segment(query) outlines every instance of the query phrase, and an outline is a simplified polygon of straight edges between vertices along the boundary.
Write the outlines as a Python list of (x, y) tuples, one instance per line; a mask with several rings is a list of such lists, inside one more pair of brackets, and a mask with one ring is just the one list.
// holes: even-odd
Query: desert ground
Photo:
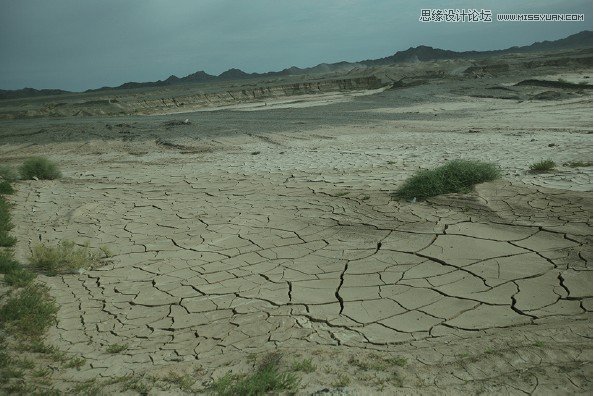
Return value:
[[(592, 394), (592, 73), (590, 52), (508, 56), (496, 59), (429, 62), (398, 65), (331, 76), (310, 76), (308, 81), (244, 81), (225, 86), (135, 90), (0, 101), (0, 154), (2, 162), (16, 165), (29, 156), (45, 155), (59, 164), (65, 177), (51, 181), (19, 181), (13, 201), (17, 258), (26, 263), (33, 245), (70, 240), (96, 248), (106, 245), (113, 254), (97, 269), (59, 276), (39, 275), (59, 304), (58, 322), (47, 335), (48, 343), (86, 360), (80, 369), (54, 369), (51, 381), (64, 392), (86, 381), (105, 381), (105, 393), (122, 391), (112, 379), (127, 375), (149, 378), (175, 371), (192, 377), (190, 388), (148, 386), (149, 394), (200, 392), (227, 373), (248, 373), (258, 357), (277, 350), (284, 365), (311, 358), (316, 370), (301, 374), (299, 394)], [(412, 202), (393, 199), (392, 192), (418, 170), (436, 167), (452, 159), (484, 160), (499, 165), (502, 179), (478, 185), (468, 194), (450, 194)], [(530, 173), (529, 165), (550, 158), (558, 167), (548, 173)], [(129, 346), (120, 354), (107, 354), (105, 348), (115, 343)], [(585, 56), (591, 63), (572, 62)]]

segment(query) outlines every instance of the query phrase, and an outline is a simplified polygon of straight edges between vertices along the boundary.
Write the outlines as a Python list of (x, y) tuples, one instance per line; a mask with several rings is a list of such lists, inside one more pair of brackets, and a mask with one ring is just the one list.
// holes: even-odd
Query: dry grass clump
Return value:
[(24, 161), (24, 162), (19, 168), (19, 173), (22, 179), (30, 180), (35, 178), (49, 180), (61, 178), (61, 173), (56, 164), (45, 157), (32, 157)]
[(542, 172), (547, 172), (552, 170), (556, 167), (556, 163), (553, 161), (549, 159), (534, 163), (529, 167), (531, 172), (537, 173)]
[(102, 258), (101, 255), (90, 249), (88, 245), (78, 246), (72, 241), (61, 241), (55, 246), (49, 246), (41, 244), (34, 247), (30, 258), (30, 262), (32, 266), (50, 275), (69, 273), (74, 273), (82, 269), (90, 269), (97, 266)]

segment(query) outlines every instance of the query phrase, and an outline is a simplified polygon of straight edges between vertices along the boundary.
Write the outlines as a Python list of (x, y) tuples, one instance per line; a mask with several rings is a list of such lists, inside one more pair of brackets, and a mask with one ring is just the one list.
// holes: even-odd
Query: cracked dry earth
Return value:
[[(310, 393), (329, 388), (345, 372), (351, 381), (341, 392), (368, 393), (433, 393), (590, 394), (592, 390), (592, 217), (591, 170), (542, 175), (520, 174), (513, 158), (530, 139), (504, 135), (501, 131), (466, 134), (437, 131), (406, 133), (392, 123), (367, 128), (318, 130), (297, 135), (235, 136), (218, 139), (219, 148), (210, 152), (185, 154), (149, 143), (92, 142), (78, 148), (74, 143), (54, 144), (51, 149), (66, 174), (62, 180), (20, 183), (14, 211), (19, 256), (25, 257), (32, 244), (66, 239), (108, 246), (114, 255), (105, 266), (81, 274), (42, 278), (50, 287), (60, 306), (58, 326), (49, 333), (50, 343), (88, 359), (82, 370), (60, 374), (64, 382), (175, 369), (192, 373), (203, 386), (230, 370), (247, 370), (249, 355), (280, 349), (288, 357), (313, 358), (318, 371), (303, 376), (301, 392)], [(434, 153), (431, 158), (499, 156), (506, 175), (501, 181), (479, 185), (472, 194), (443, 196), (416, 203), (393, 201), (389, 190), (424, 164), (416, 153)], [(540, 131), (546, 139), (564, 139), (558, 155), (568, 155), (575, 149), (591, 156), (591, 134)], [(405, 366), (366, 371), (359, 362), (378, 358), (406, 358)], [(118, 355), (105, 353), (107, 345), (129, 344), (128, 350)], [(23, 156), (46, 148), (17, 148)], [(561, 190), (541, 186), (547, 184), (563, 185)], [(145, 152), (129, 155), (131, 148)], [(405, 145), (418, 140), (414, 149)]]

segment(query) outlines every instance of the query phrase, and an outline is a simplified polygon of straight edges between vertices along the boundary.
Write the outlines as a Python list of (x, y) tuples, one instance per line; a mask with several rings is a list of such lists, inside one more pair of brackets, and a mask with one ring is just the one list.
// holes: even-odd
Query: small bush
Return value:
[(30, 336), (37, 337), (43, 335), (47, 328), (55, 323), (58, 307), (48, 294), (47, 287), (38, 284), (34, 284), (18, 291), (15, 295), (8, 298), (5, 304), (0, 309), (0, 327), (13, 326), (16, 330), (16, 334), (23, 336)]
[(50, 180), (57, 179), (61, 177), (61, 173), (56, 164), (52, 162), (46, 158), (42, 157), (33, 157), (26, 160), (19, 168), (19, 172), (22, 179), (30, 180), (34, 178)]
[(33, 266), (51, 276), (58, 274), (73, 273), (81, 269), (90, 269), (96, 266), (99, 262), (101, 257), (90, 249), (87, 245), (81, 247), (77, 246), (71, 241), (62, 241), (56, 246), (47, 246), (43, 244), (35, 246), (32, 251), (30, 261)]
[(0, 165), (0, 179), (9, 182), (13, 182), (17, 180), (17, 172), (11, 166), (7, 165)]
[(443, 194), (452, 193), (468, 192), (476, 184), (494, 180), (500, 177), (501, 173), (500, 169), (496, 165), (477, 161), (453, 160), (442, 166), (432, 170), (423, 170), (417, 173), (410, 178), (393, 194), (396, 198), (409, 199), (423, 199)]
[(555, 168), (556, 164), (554, 161), (550, 160), (544, 160), (530, 165), (530, 171), (535, 172), (547, 172)]
[(5, 180), (1, 180), (0, 183), (0, 194), (13, 194), (15, 190), (9, 182)]

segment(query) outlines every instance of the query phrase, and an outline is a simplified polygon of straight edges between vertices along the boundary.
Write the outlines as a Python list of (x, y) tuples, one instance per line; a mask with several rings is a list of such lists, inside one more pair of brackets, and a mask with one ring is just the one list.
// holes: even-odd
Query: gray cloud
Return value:
[(420, 8), (444, 8), (444, 2), (432, 0), (421, 3), (392, 0), (256, 0), (248, 1), (226, 0), (51, 0), (0, 0), (0, 88), (15, 89), (26, 86), (80, 90), (130, 81), (145, 81), (167, 78), (171, 73), (181, 76), (203, 69), (214, 75), (232, 67), (238, 67), (249, 72), (277, 70), (294, 65), (299, 67), (312, 66), (321, 62), (352, 61), (387, 56), (398, 50), (422, 44), (453, 50), (494, 49), (559, 38), (592, 27), (592, 2), (583, 0), (520, 2), (510, 0), (486, 1), (453, 0), (447, 3), (447, 8), (484, 8), (499, 12), (577, 12), (586, 14), (586, 21), (578, 23), (491, 23), (425, 24), (418, 22)]

